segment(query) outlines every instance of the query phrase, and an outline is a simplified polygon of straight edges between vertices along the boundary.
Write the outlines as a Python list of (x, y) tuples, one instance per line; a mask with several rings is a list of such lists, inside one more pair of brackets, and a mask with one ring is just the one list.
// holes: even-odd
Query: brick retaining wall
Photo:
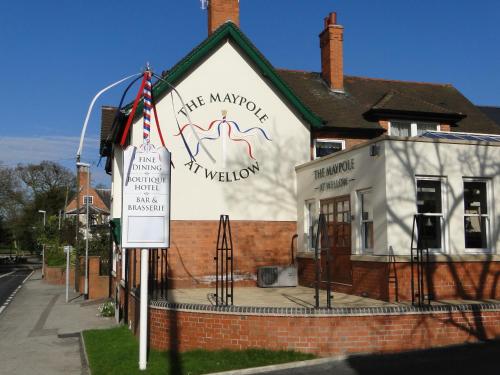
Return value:
[[(327, 356), (351, 353), (374, 353), (397, 352), (481, 341), (500, 337), (500, 304), (444, 306), (432, 308), (416, 308), (409, 306), (399, 306), (395, 308), (356, 308), (313, 311), (299, 308), (287, 313), (291, 309), (254, 308), (256, 312), (252, 312), (251, 308), (235, 308), (218, 311), (212, 306), (195, 305), (191, 306), (162, 307), (160, 301), (157, 306), (149, 306), (150, 332), (149, 338), (151, 347), (160, 350), (176, 349), (182, 351), (197, 349), (217, 350), (225, 348), (239, 350), (250, 348), (263, 348), (275, 350), (293, 350)], [(129, 307), (129, 317), (133, 331), (138, 335), (138, 304), (132, 295)], [(307, 310), (307, 314), (295, 313), (302, 310)]]
[[(53, 285), (66, 285), (66, 266), (60, 267), (53, 267), (45, 265), (44, 268), (44, 279), (46, 283)], [(74, 287), (74, 267), (71, 267), (70, 270), (69, 280), (70, 286)]]

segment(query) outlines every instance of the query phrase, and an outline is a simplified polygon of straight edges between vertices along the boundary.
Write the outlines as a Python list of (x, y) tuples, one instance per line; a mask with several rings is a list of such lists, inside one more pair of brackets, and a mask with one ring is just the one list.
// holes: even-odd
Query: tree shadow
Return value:
[[(448, 181), (449, 168), (455, 168), (453, 179), (459, 174), (463, 177), (493, 179), (500, 174), (500, 166), (489, 148), (480, 142), (470, 145), (447, 145), (434, 141), (432, 151), (427, 146), (425, 154), (421, 152), (420, 142), (388, 141), (389, 152), (396, 157), (400, 178), (408, 178), (415, 181), (416, 173), (428, 176), (443, 178), (447, 198), (443, 202), (445, 208), (442, 227), (444, 243), (448, 245), (444, 252), (431, 252), (431, 262), (425, 266), (425, 288), (428, 296), (438, 299), (450, 298), (479, 301), (489, 298), (493, 299), (497, 297), (497, 286), (500, 272), (492, 268), (494, 261), (494, 252), (476, 253), (465, 254), (465, 248), (455, 236), (449, 234), (458, 223), (457, 217), (463, 214), (463, 185)], [(451, 312), (446, 322), (471, 335), (480, 340), (485, 340), (489, 337), (483, 323), (481, 307), (472, 305), (472, 312), (459, 311), (460, 318), (456, 317), (457, 311)], [(398, 207), (415, 203), (415, 197), (396, 196), (388, 200), (388, 222), (394, 224), (410, 238), (412, 234), (411, 218), (414, 213), (402, 215)], [(494, 250), (499, 239), (500, 229), (497, 224), (489, 232), (490, 249)], [(443, 286), (443, 281), (448, 276), (455, 290), (446, 290), (449, 286)], [(454, 159), (442, 147), (456, 147)], [(489, 207), (491, 222), (499, 224), (500, 216), (495, 217), (491, 214), (493, 207)], [(488, 198), (489, 202), (495, 202), (494, 189), (490, 189), (492, 196)], [(408, 254), (404, 249), (398, 249), (398, 255)], [(474, 256), (480, 257), (479, 261), (470, 261)]]

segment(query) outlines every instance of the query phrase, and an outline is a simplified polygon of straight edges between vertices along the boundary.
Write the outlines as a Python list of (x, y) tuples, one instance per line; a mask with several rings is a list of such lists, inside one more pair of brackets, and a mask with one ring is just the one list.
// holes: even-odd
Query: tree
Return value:
[(36, 211), (40, 209), (46, 210), (48, 215), (57, 215), (61, 209), (63, 209), (65, 204), (67, 195), (72, 193), (74, 189), (75, 176), (71, 171), (55, 162), (44, 161), (39, 164), (18, 165), (16, 169), (17, 174), (28, 190), (33, 204), (32, 208)]
[(14, 219), (22, 207), (26, 202), (26, 195), (24, 190), (22, 189), (21, 182), (15, 170), (4, 165), (0, 164), (0, 215), (7, 221)]

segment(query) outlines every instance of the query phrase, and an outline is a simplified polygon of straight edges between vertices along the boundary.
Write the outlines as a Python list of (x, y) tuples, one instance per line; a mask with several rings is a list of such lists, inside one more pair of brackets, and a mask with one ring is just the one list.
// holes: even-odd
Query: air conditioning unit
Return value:
[(294, 266), (266, 266), (258, 268), (257, 281), (257, 286), (266, 288), (273, 287), (296, 287), (298, 278), (297, 273), (297, 268)]

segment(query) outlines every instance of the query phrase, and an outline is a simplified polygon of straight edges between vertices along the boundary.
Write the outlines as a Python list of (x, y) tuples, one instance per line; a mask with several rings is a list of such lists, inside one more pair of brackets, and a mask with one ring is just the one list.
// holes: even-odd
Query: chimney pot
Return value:
[(332, 12), (328, 15), (329, 16), (324, 19), (325, 23), (324, 25), (325, 29), (330, 25), (336, 25), (337, 23), (337, 16), (336, 12)]

